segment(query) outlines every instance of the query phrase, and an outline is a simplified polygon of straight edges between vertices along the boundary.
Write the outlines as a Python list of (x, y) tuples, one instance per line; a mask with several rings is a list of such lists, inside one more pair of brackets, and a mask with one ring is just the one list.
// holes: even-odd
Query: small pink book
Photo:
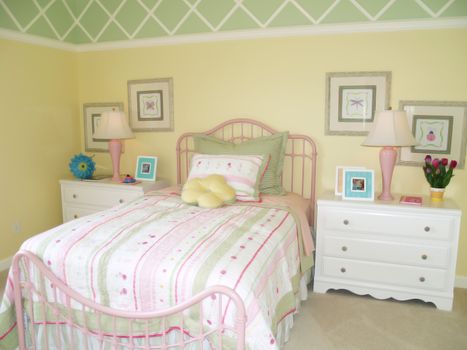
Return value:
[(401, 204), (417, 205), (421, 206), (422, 204), (422, 197), (416, 196), (401, 196), (400, 201)]

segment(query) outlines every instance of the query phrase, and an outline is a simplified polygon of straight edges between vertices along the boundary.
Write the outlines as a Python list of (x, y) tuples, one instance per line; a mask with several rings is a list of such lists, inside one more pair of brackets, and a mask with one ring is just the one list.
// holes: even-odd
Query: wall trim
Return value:
[(0, 261), (0, 271), (8, 270), (10, 267), (11, 266), (13, 257), (12, 256)]
[(465, 276), (457, 275), (455, 279), (455, 287), (460, 288), (462, 288), (467, 289), (467, 276)]
[(77, 45), (56, 40), (41, 37), (29, 34), (19, 32), (11, 30), (0, 28), (0, 39), (4, 39), (16, 41), (41, 46), (58, 49), (69, 51), (77, 51), (76, 49)]
[(392, 32), (412, 30), (429, 30), (459, 28), (467, 28), (467, 17), (458, 17), (460, 18), (430, 19), (399, 21), (388, 21), (334, 24), (325, 24), (245, 30), (206, 33), (183, 35), (177, 35), (155, 38), (127, 40), (110, 42), (83, 44), (73, 44), (0, 28), (0, 38), (13, 40), (70, 51), (82, 52), (156, 46), (173, 45), (221, 41), (244, 40), (298, 36), (304, 36), (380, 32)]

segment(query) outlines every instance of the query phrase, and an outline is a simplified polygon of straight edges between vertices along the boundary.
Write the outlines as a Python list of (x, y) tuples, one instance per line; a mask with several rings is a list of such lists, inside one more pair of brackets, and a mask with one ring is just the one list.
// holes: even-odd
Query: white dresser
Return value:
[(169, 183), (165, 180), (158, 180), (155, 182), (143, 182), (135, 184), (122, 184), (113, 182), (109, 179), (94, 181), (68, 180), (60, 180), (63, 218), (64, 222), (97, 212), (114, 206), (131, 200), (144, 195), (146, 192), (167, 187)]
[(451, 310), (452, 306), (461, 212), (453, 201), (447, 200), (439, 204), (431, 202), (428, 197), (424, 197), (422, 206), (407, 205), (399, 204), (399, 195), (394, 202), (377, 201), (373, 202), (346, 201), (329, 193), (317, 201), (317, 212), (316, 261), (314, 283), (314, 292), (323, 293), (330, 289), (345, 289), (361, 295), (367, 294), (380, 299), (393, 297), (398, 300), (419, 299), (433, 303), (440, 309)]

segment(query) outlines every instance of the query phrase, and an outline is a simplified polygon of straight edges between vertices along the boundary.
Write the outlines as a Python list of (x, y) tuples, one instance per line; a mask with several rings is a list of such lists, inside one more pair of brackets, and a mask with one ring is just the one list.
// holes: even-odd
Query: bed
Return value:
[[(182, 203), (177, 187), (150, 193), (144, 197), (108, 210), (66, 223), (27, 240), (15, 256), (0, 309), (0, 349), (14, 349), (18, 344), (21, 349), (278, 349), (286, 341), (301, 300), (306, 299), (306, 288), (312, 263), (312, 242), (308, 223), (314, 223), (316, 166), (316, 146), (311, 138), (301, 135), (287, 135), (285, 145), (280, 181), (287, 195), (262, 195), (261, 201), (236, 202), (218, 209), (204, 209)], [(263, 123), (248, 119), (233, 119), (205, 132), (184, 134), (177, 140), (177, 183), (182, 184), (189, 178), (193, 156), (197, 153), (195, 141), (199, 134), (239, 146), (276, 135), (276, 131)]]

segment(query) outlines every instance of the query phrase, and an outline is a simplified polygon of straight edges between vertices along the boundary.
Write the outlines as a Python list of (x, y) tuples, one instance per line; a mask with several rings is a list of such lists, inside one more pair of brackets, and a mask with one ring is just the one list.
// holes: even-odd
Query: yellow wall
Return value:
[[(1, 179), (0, 242), (0, 261), (12, 255), (27, 237), (59, 224), (61, 220), (60, 198), (58, 180), (68, 173), (67, 166), (70, 156), (80, 150), (79, 127), (79, 111), (77, 101), (77, 86), (75, 72), (75, 55), (69, 52), (3, 40), (0, 40), (0, 167)], [(18, 222), (22, 231), (14, 234), (12, 226)]]
[[(257, 118), (280, 130), (305, 133), (316, 138), (319, 153), (318, 192), (333, 189), (335, 165), (359, 165), (375, 169), (378, 181), (380, 176), (377, 148), (361, 147), (364, 137), (324, 136), (325, 73), (337, 71), (392, 71), (391, 105), (397, 107), (400, 99), (437, 100), (467, 100), (467, 30), (449, 30), (321, 36), (209, 43), (82, 53), (78, 54), (79, 103), (114, 101), (122, 101), (128, 109), (126, 80), (162, 77), (174, 77), (175, 132), (138, 133), (136, 139), (127, 141), (126, 152), (122, 157), (122, 168), (124, 172), (134, 173), (136, 155), (155, 155), (160, 157), (158, 169), (159, 174), (174, 181), (176, 168), (175, 157), (175, 143), (178, 136), (185, 131), (203, 131), (226, 119), (240, 116)], [(419, 167), (397, 166), (394, 175), (393, 192), (428, 194), (428, 188)], [(447, 196), (455, 199), (467, 214), (467, 198), (461, 194), (467, 186), (467, 171), (460, 170), (447, 190)], [(464, 220), (457, 274), (467, 275), (467, 219)], [(107, 153), (96, 156), (98, 164), (110, 169), (110, 161)]]
[[(38, 232), (51, 223), (58, 221), (59, 214), (58, 175), (67, 174), (66, 163), (75, 150), (76, 138), (80, 139), (84, 151), (82, 111), (82, 103), (122, 101), (128, 111), (127, 80), (166, 77), (174, 78), (175, 132), (137, 133), (136, 139), (126, 141), (126, 151), (122, 156), (122, 172), (134, 173), (136, 155), (155, 155), (159, 157), (158, 174), (175, 182), (175, 143), (178, 136), (185, 131), (203, 131), (226, 119), (236, 117), (252, 117), (268, 123), (276, 129), (308, 134), (317, 140), (319, 154), (318, 171), (318, 193), (334, 188), (335, 165), (359, 165), (375, 169), (378, 182), (380, 178), (377, 148), (361, 147), (364, 137), (324, 136), (325, 73), (339, 71), (392, 71), (391, 104), (397, 108), (399, 100), (467, 100), (467, 29), (318, 36), (209, 43), (67, 54), (50, 49), (31, 48), (16, 44), (13, 59), (20, 58), (20, 51), (29, 50), (35, 59), (30, 62), (38, 68), (48, 55), (53, 62), (43, 68), (46, 72), (37, 72), (25, 62), (13, 67), (23, 79), (19, 85), (31, 84), (27, 74), (52, 76), (53, 80), (39, 96), (33, 96), (34, 101), (27, 102), (30, 107), (39, 104), (46, 109), (67, 111), (54, 117), (54, 134), (46, 137), (51, 142), (41, 146), (47, 149), (48, 165), (55, 168), (54, 176), (42, 176), (40, 181), (31, 179), (32, 170), (22, 176), (29, 179), (23, 181), (36, 203), (44, 200), (45, 191), (52, 216), (46, 216), (41, 208), (20, 210), (19, 204), (10, 208), (11, 214), (1, 214), (9, 223), (2, 231), (2, 239), (10, 231), (9, 220), (20, 212), (23, 218), (43, 218), (47, 223), (36, 220), (33, 231)], [(419, 167), (397, 166), (394, 175), (393, 192), (425, 194), (429, 191)], [(447, 191), (447, 196), (454, 198), (467, 214), (467, 200), (461, 191), (467, 187), (467, 170), (458, 170)], [(9, 136), (8, 148), (13, 153), (7, 156), (10, 164), (20, 163), (17, 148), (36, 147), (39, 143), (31, 134), (21, 134), (26, 143)], [(457, 274), (467, 276), (467, 219), (463, 219)], [(107, 152), (95, 156), (99, 173), (111, 172), (110, 160)], [(0, 258), (14, 253), (16, 242), (0, 251)], [(8, 112), (22, 119), (27, 116), (10, 106)], [(76, 73), (77, 105), (73, 98), (73, 73)], [(20, 101), (21, 94), (11, 92), (13, 101)], [(13, 199), (20, 193), (12, 189), (9, 198)], [(9, 69), (2, 64), (0, 70), (10, 74)], [(32, 152), (26, 159), (37, 162)], [(62, 137), (57, 141), (56, 131), (62, 132)], [(28, 122), (19, 122), (18, 128), (24, 127)], [(48, 181), (47, 187), (41, 187), (42, 181)], [(73, 58), (77, 60), (73, 71)], [(7, 89), (1, 81), (2, 91)], [(63, 102), (57, 107), (61, 95)], [(2, 120), (6, 118), (2, 111)], [(60, 89), (62, 83), (66, 88)]]

